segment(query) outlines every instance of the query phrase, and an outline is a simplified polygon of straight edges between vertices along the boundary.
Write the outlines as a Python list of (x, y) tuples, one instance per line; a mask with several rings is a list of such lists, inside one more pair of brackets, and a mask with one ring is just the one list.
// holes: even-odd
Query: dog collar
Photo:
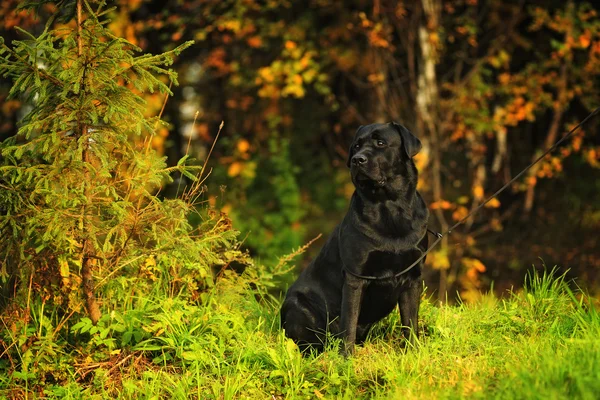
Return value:
[[(379, 280), (395, 279), (401, 276), (406, 273), (416, 265), (415, 263), (407, 268), (400, 272), (396, 274), (391, 276), (381, 277), (361, 275), (353, 272), (342, 266), (342, 271), (360, 279), (372, 281)], [(428, 227), (424, 236), (430, 233), (440, 239), (444, 236), (441, 233), (432, 231)], [(424, 238), (423, 236), (419, 242)]]

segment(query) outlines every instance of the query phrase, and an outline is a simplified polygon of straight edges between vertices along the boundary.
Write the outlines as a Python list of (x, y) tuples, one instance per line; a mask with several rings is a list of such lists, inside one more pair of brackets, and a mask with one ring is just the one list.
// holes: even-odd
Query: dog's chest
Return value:
[(368, 324), (376, 322), (390, 313), (396, 306), (404, 284), (408, 280), (416, 279), (420, 274), (420, 268), (415, 268), (408, 273), (399, 277), (393, 276), (414, 262), (418, 257), (420, 253), (416, 248), (398, 252), (398, 253), (382, 251), (372, 251), (369, 255), (368, 259), (364, 267), (364, 274), (377, 277), (383, 279), (374, 281), (370, 281), (366, 287), (362, 302), (361, 311), (359, 319), (359, 324)]
[(381, 277), (388, 277), (394, 275), (414, 262), (418, 258), (420, 253), (418, 249), (408, 249), (395, 252), (376, 250), (370, 252), (369, 254), (363, 270), (364, 275), (367, 275)]

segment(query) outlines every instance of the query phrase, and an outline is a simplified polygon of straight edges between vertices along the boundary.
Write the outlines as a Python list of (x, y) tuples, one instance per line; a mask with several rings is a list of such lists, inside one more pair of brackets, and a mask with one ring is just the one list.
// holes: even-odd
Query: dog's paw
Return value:
[(355, 347), (354, 343), (343, 343), (343, 344), (340, 349), (340, 354), (345, 358), (347, 358), (353, 355), (354, 353), (354, 347)]

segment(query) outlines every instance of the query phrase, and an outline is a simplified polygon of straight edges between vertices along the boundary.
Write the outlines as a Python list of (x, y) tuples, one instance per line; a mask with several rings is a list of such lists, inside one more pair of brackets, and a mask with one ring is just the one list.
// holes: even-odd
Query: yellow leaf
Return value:
[(231, 204), (226, 204), (221, 208), (221, 212), (223, 212), (225, 214), (229, 214), (232, 208)]
[(266, 82), (273, 82), (275, 78), (273, 72), (273, 70), (269, 67), (261, 67), (263, 68), (259, 68), (258, 73), (259, 77), (263, 79)]
[(377, 83), (385, 81), (384, 80), (384, 75), (381, 73), (372, 73), (374, 74), (369, 74), (367, 78), (369, 82), (373, 83)]
[(315, 78), (318, 72), (313, 69), (309, 69), (302, 73), (302, 76), (303, 80), (309, 83), (313, 81), (314, 81)]
[(458, 204), (462, 204), (463, 205), (468, 203), (469, 201), (469, 197), (467, 196), (462, 196), (458, 198), (457, 201)]
[(241, 28), (241, 22), (238, 20), (228, 20), (223, 22), (222, 23), (220, 27), (219, 25), (219, 30), (225, 30), (225, 29), (233, 31), (235, 33), (239, 32)]
[(62, 259), (59, 261), (60, 267), (60, 273), (61, 277), (66, 278), (68, 278), (70, 274), (68, 262), (64, 259)]
[(474, 197), (478, 200), (480, 200), (482, 199), (484, 194), (484, 190), (482, 186), (481, 185), (477, 185), (473, 187), (473, 193)]
[(485, 207), (490, 208), (497, 208), (499, 207), (501, 203), (500, 202), (497, 198), (492, 198), (489, 202), (485, 204)]
[(485, 266), (479, 259), (473, 258), (463, 257), (462, 262), (465, 267), (470, 270), (474, 270), (481, 273), (486, 271), (486, 267)]
[(345, 183), (347, 184), (343, 185), (342, 190), (346, 198), (349, 199), (351, 198), (355, 190), (355, 188), (353, 184), (351, 183)]
[(156, 266), (156, 262), (154, 256), (149, 256), (145, 261), (145, 267), (147, 267)]
[(450, 268), (450, 262), (446, 252), (444, 251), (430, 252), (426, 262), (431, 265), (434, 269), (445, 270)]
[(68, 262), (67, 260), (61, 257), (59, 260), (59, 265), (60, 273), (62, 280), (62, 282), (64, 286), (68, 286), (70, 282), (70, 271), (69, 267)]
[(164, 143), (165, 143), (165, 137), (161, 136), (153, 136), (152, 139), (152, 147), (157, 150), (162, 151)]
[(228, 174), (230, 177), (234, 177), (238, 176), (241, 172), (243, 168), (243, 166), (241, 162), (234, 162), (229, 166), (228, 170)]
[(598, 149), (591, 148), (593, 149), (589, 149), (586, 155), (586, 158), (589, 164), (593, 166), (596, 166), (598, 163), (599, 158), (600, 154), (597, 150)]
[[(422, 151), (416, 155), (413, 159), (418, 170), (422, 170), (428, 165), (429, 161), (429, 156), (427, 152), (423, 151)], [(419, 184), (422, 185), (425, 183), (422, 179), (419, 179)]]
[(240, 175), (247, 179), (251, 180), (255, 178), (256, 176), (257, 163), (252, 161), (251, 161), (244, 163), (244, 167)]
[(296, 343), (293, 340), (285, 338), (285, 349), (288, 355), (289, 355), (293, 358), (298, 358), (299, 356), (299, 352), (297, 351), (297, 347)]
[(284, 88), (281, 93), (285, 97), (292, 95), (297, 98), (303, 98), (305, 94), (305, 90), (302, 85), (298, 85), (294, 84), (293, 85), (289, 85)]

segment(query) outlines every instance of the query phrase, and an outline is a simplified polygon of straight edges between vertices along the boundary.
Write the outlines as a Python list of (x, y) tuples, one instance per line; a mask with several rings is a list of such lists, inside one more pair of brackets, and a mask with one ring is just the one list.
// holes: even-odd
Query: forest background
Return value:
[[(230, 217), (252, 257), (267, 265), (276, 264), (278, 258), (324, 233), (303, 256), (282, 287), (311, 259), (346, 209), (353, 189), (345, 163), (348, 145), (358, 125), (393, 120), (406, 125), (421, 139), (425, 147), (415, 160), (420, 171), (419, 187), (432, 212), (430, 227), (441, 232), (468, 213), (600, 104), (600, 20), (598, 7), (586, 1), (368, 1), (335, 2), (315, 0), (305, 2), (236, 0), (144, 1), (117, 1), (109, 29), (150, 53), (162, 53), (190, 39), (196, 43), (177, 57), (172, 68), (179, 73), (179, 86), (172, 85), (173, 95), (166, 103), (161, 117), (170, 125), (160, 128), (151, 145), (174, 165), (188, 152), (202, 164), (212, 149), (202, 201)], [(544, 263), (557, 266), (595, 294), (600, 287), (600, 245), (597, 233), (600, 226), (600, 120), (592, 120), (556, 151), (450, 235), (427, 257), (426, 280), (430, 292), (473, 300), (492, 286), (499, 293), (522, 282), (525, 269)], [(15, 25), (39, 34), (44, 26), (44, 15), (54, 12), (52, 3), (39, 7), (37, 17), (29, 11), (15, 12), (17, 0), (6, 0), (0, 8), (1, 33), (7, 43), (20, 37)], [(17, 98), (6, 100), (12, 82), (3, 79), (0, 85), (0, 140), (15, 135), (19, 121), (29, 109)], [(159, 115), (165, 97), (158, 93), (145, 95), (148, 115)], [(177, 181), (163, 189), (164, 197), (174, 196), (181, 185)], [(225, 123), (217, 140), (221, 120)]]
[(353, 357), (341, 357), (338, 339), (329, 338), (324, 354), (303, 357), (279, 326), (279, 309), (285, 288), (313, 256), (347, 208), (353, 189), (346, 166), (348, 145), (358, 125), (395, 120), (409, 127), (424, 143), (416, 162), (420, 171), (419, 188), (431, 208), (430, 229), (443, 232), (465, 216), (600, 105), (600, 19), (596, 3), (581, 1), (311, 1), (197, 0), (183, 1), (6, 0), (0, 8), (0, 398), (275, 398), (595, 398), (600, 390), (600, 315), (597, 308), (600, 285), (600, 151), (599, 118), (593, 119), (445, 239), (427, 258), (417, 345), (405, 343), (397, 311), (378, 323)]

